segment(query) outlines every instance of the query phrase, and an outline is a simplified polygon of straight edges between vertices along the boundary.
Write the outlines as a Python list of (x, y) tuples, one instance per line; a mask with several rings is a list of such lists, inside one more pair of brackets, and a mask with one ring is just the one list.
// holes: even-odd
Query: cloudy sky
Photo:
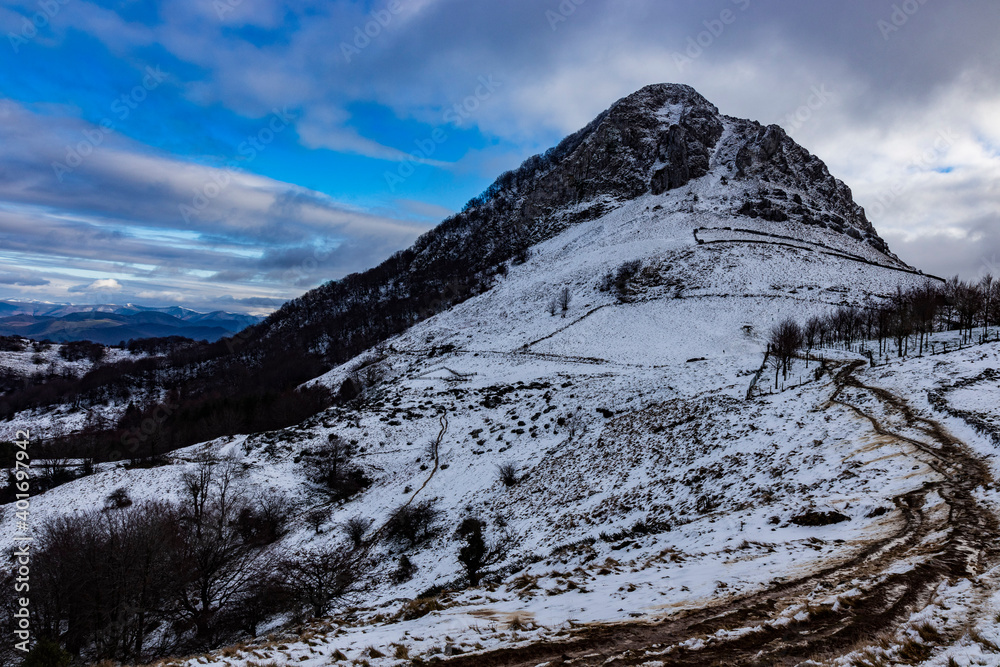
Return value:
[(753, 0), (377, 0), (373, 2), (242, 0), (2, 0), (0, 15), (0, 242), (0, 297), (81, 303), (126, 302), (263, 312), (317, 284), (375, 264), (463, 205), (499, 174), (579, 128), (616, 100), (650, 82), (690, 83), (727, 114), (780, 124), (850, 186), (896, 254), (927, 272), (973, 278), (990, 268), (1000, 274), (1000, 4), (992, 0), (840, 0), (830, 3)]

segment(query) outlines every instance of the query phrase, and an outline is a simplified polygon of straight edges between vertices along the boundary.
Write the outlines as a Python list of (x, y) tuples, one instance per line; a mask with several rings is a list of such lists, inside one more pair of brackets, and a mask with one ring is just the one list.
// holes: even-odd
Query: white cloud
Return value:
[(115, 279), (105, 278), (107, 279), (99, 279), (87, 284), (78, 285), (69, 287), (67, 291), (73, 293), (122, 292), (123, 286)]

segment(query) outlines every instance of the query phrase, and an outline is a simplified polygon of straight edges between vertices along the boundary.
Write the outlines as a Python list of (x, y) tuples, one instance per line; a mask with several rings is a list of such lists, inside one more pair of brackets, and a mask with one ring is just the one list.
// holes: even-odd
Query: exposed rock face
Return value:
[(697, 178), (707, 173), (709, 165), (709, 154), (704, 144), (690, 136), (682, 125), (672, 125), (668, 133), (666, 142), (658, 147), (658, 158), (667, 165), (656, 170), (653, 174), (650, 187), (653, 194), (661, 194), (666, 191), (683, 186), (693, 178)]
[(623, 199), (638, 196), (651, 190), (656, 194), (678, 187), (709, 172), (711, 153), (723, 131), (722, 119), (717, 108), (690, 87), (679, 85), (657, 85), (648, 87), (614, 104), (579, 147), (555, 168), (537, 181), (537, 196), (530, 197), (531, 203), (539, 208), (593, 198), (600, 195), (610, 194)]
[[(535, 157), (511, 175), (512, 188), (501, 178), (492, 199), (504, 200), (503, 209), (516, 209), (519, 224), (537, 228), (537, 221), (567, 206), (609, 196), (622, 201), (648, 193), (656, 195), (678, 188), (715, 170), (734, 179), (759, 184), (761, 194), (790, 190), (799, 196), (795, 201), (781, 202), (766, 201), (734, 208), (734, 214), (755, 216), (754, 211), (768, 211), (774, 219), (797, 220), (810, 225), (821, 225), (866, 241), (883, 252), (889, 251), (844, 183), (832, 177), (824, 163), (792, 140), (780, 127), (726, 116), (692, 88), (685, 85), (661, 84), (648, 86), (619, 101), (586, 128), (561, 143), (550, 162), (548, 156)], [(590, 215), (600, 215), (604, 209), (596, 205)]]
[(763, 127), (748, 121), (737, 121), (752, 128), (756, 125), (756, 131), (744, 139), (735, 159), (736, 177), (741, 178), (752, 178), (793, 189), (801, 190), (812, 195), (813, 199), (822, 200), (827, 209), (832, 209), (835, 215), (825, 221), (832, 228), (858, 238), (865, 238), (881, 251), (887, 252), (888, 248), (868, 220), (862, 207), (855, 203), (850, 188), (839, 180), (832, 177), (824, 163), (789, 138), (783, 129), (776, 125)]

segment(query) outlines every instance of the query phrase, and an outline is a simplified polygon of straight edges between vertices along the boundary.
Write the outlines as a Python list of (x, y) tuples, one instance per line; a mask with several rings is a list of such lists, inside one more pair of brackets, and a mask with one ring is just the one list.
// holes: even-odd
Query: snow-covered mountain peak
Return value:
[(601, 215), (613, 206), (646, 194), (661, 195), (712, 174), (716, 187), (706, 195), (728, 205), (728, 212), (736, 216), (797, 223), (809, 227), (827, 228), (865, 242), (888, 256), (888, 249), (853, 198), (850, 188), (832, 176), (824, 163), (792, 140), (781, 127), (726, 116), (690, 86), (675, 84), (654, 84), (621, 99), (584, 128), (545, 153), (528, 159), (516, 170), (504, 174), (466, 209), (492, 208), (494, 212), (513, 214), (517, 223), (527, 227), (532, 241), (544, 240), (571, 223)]

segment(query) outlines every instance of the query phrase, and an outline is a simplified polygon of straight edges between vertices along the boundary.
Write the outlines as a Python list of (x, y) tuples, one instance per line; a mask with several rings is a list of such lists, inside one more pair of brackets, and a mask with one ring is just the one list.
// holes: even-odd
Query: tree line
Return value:
[[(849, 349), (865, 350), (884, 358), (893, 353), (899, 358), (935, 350), (928, 338), (935, 332), (958, 331), (960, 345), (984, 342), (1000, 328), (1000, 290), (993, 276), (988, 274), (977, 281), (964, 281), (956, 276), (941, 283), (931, 282), (906, 290), (898, 288), (895, 294), (881, 301), (870, 300), (859, 306), (851, 305), (841, 306), (824, 315), (811, 316), (803, 324), (791, 318), (781, 322), (771, 330), (768, 340), (769, 353), (774, 362), (777, 374), (782, 371), (786, 378), (791, 360), (804, 349), (810, 355), (814, 348), (840, 346)], [(869, 349), (868, 343), (877, 343), (877, 348)]]

